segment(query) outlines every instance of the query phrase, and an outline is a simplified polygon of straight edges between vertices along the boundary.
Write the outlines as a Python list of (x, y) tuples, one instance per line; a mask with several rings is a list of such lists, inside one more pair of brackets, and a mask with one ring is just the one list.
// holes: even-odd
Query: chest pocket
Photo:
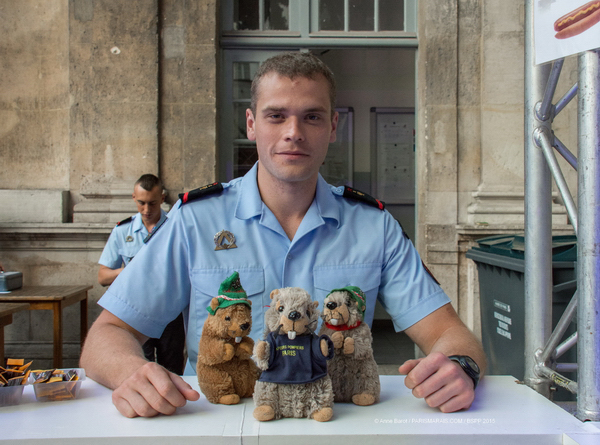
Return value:
[(367, 320), (369, 313), (373, 313), (381, 279), (381, 265), (378, 263), (369, 263), (367, 264), (320, 266), (314, 267), (314, 279), (315, 295), (312, 297), (319, 302), (319, 307), (322, 308), (325, 297), (334, 289), (340, 288), (351, 285), (359, 287), (367, 296)]
[[(252, 316), (253, 320), (252, 333), (263, 331), (263, 315), (262, 308), (264, 304), (265, 283), (264, 272), (262, 268), (242, 268), (235, 268), (196, 269), (192, 270), (191, 280), (194, 303), (189, 308), (195, 312), (196, 320), (198, 320), (197, 329), (197, 334), (199, 339), (203, 325), (208, 313), (205, 307), (209, 306), (211, 299), (217, 296), (221, 283), (236, 271), (239, 273), (241, 285), (246, 293), (248, 298), (252, 303)], [(270, 301), (269, 294), (265, 297)]]
[(129, 242), (131, 243), (126, 243), (124, 247), (119, 248), (118, 253), (122, 259), (125, 265), (126, 265), (132, 260), (139, 250), (142, 247), (133, 242)]

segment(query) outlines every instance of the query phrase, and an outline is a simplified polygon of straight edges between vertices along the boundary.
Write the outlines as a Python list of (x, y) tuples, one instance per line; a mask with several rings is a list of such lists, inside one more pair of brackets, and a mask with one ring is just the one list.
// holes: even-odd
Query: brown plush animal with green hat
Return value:
[(251, 304), (241, 284), (238, 272), (235, 272), (222, 283), (217, 297), (213, 297), (207, 309), (209, 314), (204, 324), (199, 344), (199, 350), (197, 364), (197, 375), (200, 388), (209, 402), (229, 405), (239, 403), (240, 398), (251, 397), (253, 393), (255, 383), (260, 372), (251, 358), (254, 342), (248, 335), (252, 327)]
[(380, 383), (377, 366), (373, 354), (371, 329), (363, 322), (366, 305), (366, 297), (363, 291), (354, 285), (330, 291), (324, 300), (323, 321), (320, 334), (328, 335), (334, 344), (335, 355), (328, 365), (328, 373), (332, 381), (335, 402), (351, 402), (362, 406), (374, 404), (380, 399)]

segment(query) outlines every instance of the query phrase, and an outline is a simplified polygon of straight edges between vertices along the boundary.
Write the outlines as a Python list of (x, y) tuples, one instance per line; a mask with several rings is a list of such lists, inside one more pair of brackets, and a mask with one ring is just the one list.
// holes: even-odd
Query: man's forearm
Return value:
[(101, 265), (98, 272), (98, 282), (103, 286), (108, 286), (112, 284), (112, 283), (120, 273), (123, 269), (123, 267), (116, 269), (112, 269), (108, 267)]
[(481, 344), (472, 332), (465, 326), (455, 326), (446, 330), (438, 339), (433, 346), (430, 352), (440, 352), (447, 356), (454, 355), (465, 355), (471, 357), (479, 366), (481, 375), (484, 374), (487, 364), (486, 358)]
[(93, 325), (88, 333), (81, 355), (80, 363), (90, 377), (103, 385), (113, 389), (117, 387), (128, 377), (147, 362), (141, 346), (146, 337), (137, 337), (131, 331), (106, 321), (114, 316), (104, 311)]

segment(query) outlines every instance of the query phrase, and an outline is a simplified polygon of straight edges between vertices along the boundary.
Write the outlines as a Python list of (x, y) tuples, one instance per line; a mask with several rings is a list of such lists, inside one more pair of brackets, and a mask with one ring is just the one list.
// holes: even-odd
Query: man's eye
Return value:
[(316, 115), (308, 115), (307, 118), (309, 120), (319, 120), (320, 118), (320, 116)]

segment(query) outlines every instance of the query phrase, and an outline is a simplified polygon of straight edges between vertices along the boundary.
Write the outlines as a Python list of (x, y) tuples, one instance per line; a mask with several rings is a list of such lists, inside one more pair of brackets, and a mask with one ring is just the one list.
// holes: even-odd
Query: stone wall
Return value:
[[(104, 291), (97, 281), (98, 259), (114, 223), (137, 211), (131, 196), (134, 181), (143, 173), (160, 174), (169, 193), (168, 202), (173, 203), (180, 192), (214, 181), (216, 165), (216, 74), (217, 68), (216, 1), (143, 0), (132, 2), (117, 0), (49, 0), (41, 2), (26, 1), (3, 3), (0, 25), (3, 37), (0, 45), (0, 158), (3, 168), (0, 177), (0, 203), (6, 211), (0, 213), (0, 261), (6, 269), (23, 271), (25, 284), (93, 284), (89, 295), (89, 322), (94, 321), (100, 310), (96, 303)], [(52, 316), (48, 310), (15, 314), (12, 325), (6, 328), (7, 354), (35, 359), (39, 366), (49, 365), (52, 354)], [(77, 306), (65, 309), (65, 366), (77, 365), (79, 350), (79, 315)], [(57, 208), (46, 210), (51, 201)]]

